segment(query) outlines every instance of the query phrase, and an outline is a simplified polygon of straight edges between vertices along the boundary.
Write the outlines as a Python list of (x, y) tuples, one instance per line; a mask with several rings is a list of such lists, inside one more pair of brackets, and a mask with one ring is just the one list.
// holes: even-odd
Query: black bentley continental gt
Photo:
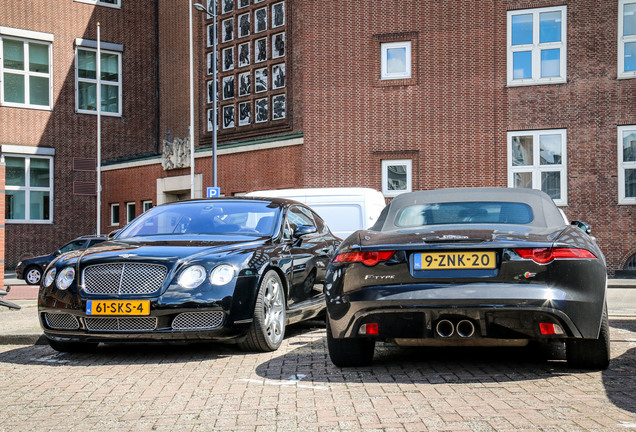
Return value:
[(397, 196), (385, 209), (372, 229), (355, 232), (343, 242), (327, 271), (325, 289), (327, 308), (327, 340), (330, 357), (336, 366), (366, 365), (372, 362), (376, 341), (394, 342), (406, 346), (523, 346), (531, 342), (565, 344), (568, 366), (590, 369), (605, 369), (609, 366), (610, 352), (606, 299), (607, 283), (605, 259), (586, 225), (580, 222), (568, 223), (563, 214), (548, 195), (537, 190), (494, 188), (462, 188), (407, 193)]
[(94, 348), (101, 342), (195, 341), (206, 340), (236, 341), (246, 350), (275, 351), (283, 340), (286, 324), (312, 318), (325, 310), (323, 287), (326, 268), (339, 244), (321, 218), (308, 207), (290, 200), (258, 198), (219, 198), (185, 201), (157, 206), (135, 219), (108, 241), (85, 250), (63, 254), (50, 264), (45, 272), (38, 300), (40, 322), (51, 347), (59, 351), (76, 351)]

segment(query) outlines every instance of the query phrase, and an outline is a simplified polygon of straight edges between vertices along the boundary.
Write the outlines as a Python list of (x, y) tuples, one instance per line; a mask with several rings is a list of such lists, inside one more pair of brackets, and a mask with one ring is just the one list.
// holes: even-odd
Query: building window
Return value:
[(279, 33), (272, 36), (272, 59), (283, 57), (285, 54), (285, 33)]
[(222, 108), (223, 116), (223, 129), (232, 128), (235, 126), (234, 115), (234, 105), (227, 105), (229, 106), (225, 106)]
[(268, 72), (267, 68), (262, 68), (260, 69), (256, 69), (255, 72), (254, 85), (254, 89), (255, 93), (259, 93), (264, 92), (268, 90)]
[(396, 196), (402, 193), (412, 191), (412, 161), (409, 159), (403, 159), (399, 160), (382, 160), (382, 193), (386, 196)]
[(273, 4), (272, 9), (272, 20), (271, 27), (274, 28), (282, 26), (285, 24), (285, 9), (284, 2)]
[(238, 90), (239, 97), (246, 96), (250, 94), (251, 92), (250, 72), (246, 72), (238, 75), (239, 85), (239, 92)]
[(255, 104), (255, 122), (260, 123), (268, 121), (268, 98), (262, 98), (260, 99), (256, 99)]
[(636, 78), (636, 0), (619, 0), (619, 14), (618, 33), (619, 37), (618, 46), (618, 78)]
[[(97, 69), (96, 60), (97, 54), (96, 49), (78, 48), (76, 52), (76, 99), (77, 113), (96, 113), (97, 107)], [(106, 115), (121, 116), (122, 81), (121, 74), (121, 53), (101, 50), (101, 112)]]
[(111, 218), (110, 225), (113, 226), (118, 226), (120, 223), (119, 209), (120, 207), (119, 203), (114, 203), (110, 205), (110, 212)]
[(285, 93), (281, 95), (277, 95), (272, 97), (272, 120), (277, 120), (286, 118), (286, 98)]
[[(0, 56), (1, 60), (0, 67), (2, 84), (0, 92), (2, 105), (32, 108), (40, 108), (50, 109), (52, 105), (52, 86), (51, 71), (52, 57), (51, 42), (47, 41), (20, 39), (5, 35), (0, 28)], [(34, 33), (35, 37), (38, 33), (26, 31), (22, 33)], [(17, 29), (15, 33), (20, 34)]]
[(272, 89), (277, 89), (285, 87), (286, 81), (285, 64), (272, 65)]
[(228, 13), (234, 10), (234, 0), (222, 0), (222, 13)]
[(246, 66), (250, 64), (250, 48), (251, 44), (248, 42), (246, 43), (240, 44), (238, 47), (238, 68)]
[(223, 20), (222, 23), (222, 42), (226, 42), (230, 41), (234, 39), (234, 22), (233, 18), (228, 18), (230, 19)]
[(401, 42), (381, 43), (381, 79), (403, 79), (411, 77), (411, 41), (405, 41)]
[(222, 86), (223, 90), (222, 96), (223, 100), (234, 98), (235, 94), (235, 88), (234, 84), (235, 78), (234, 80), (234, 75), (229, 75), (231, 76), (223, 77), (222, 81), (223, 87)]
[(126, 223), (129, 223), (135, 218), (136, 214), (136, 203), (134, 202), (127, 202), (126, 205)]
[(5, 192), (6, 196), (5, 215), (7, 222), (33, 223), (52, 223), (53, 183), (53, 171), (52, 167), (53, 161), (52, 157), (10, 154), (5, 154), (4, 159), (6, 166), (6, 183)]
[(267, 60), (267, 38), (263, 38), (255, 41), (255, 63), (262, 62)]
[(567, 199), (566, 130), (556, 130), (528, 131), (508, 132), (508, 186), (518, 188), (528, 188), (541, 190), (549, 195), (558, 205), (567, 205)]
[(152, 208), (153, 207), (152, 200), (146, 200), (142, 202), (143, 212), (145, 212)]
[(619, 204), (636, 204), (636, 125), (632, 126), (624, 126), (618, 127), (618, 171), (619, 193)]
[(255, 14), (254, 25), (255, 25), (254, 32), (257, 33), (267, 30), (267, 8), (261, 8), (263, 9), (258, 9), (253, 13)]
[(226, 71), (234, 69), (234, 50), (233, 46), (222, 50), (223, 67), (223, 71)]
[(250, 13), (245, 13), (247, 14), (240, 15), (238, 18), (238, 36), (239, 38), (246, 37), (250, 35), (250, 27), (251, 29), (250, 22)]
[(241, 102), (243, 103), (239, 103), (239, 126), (242, 126), (247, 125), (251, 123), (251, 106), (250, 102)]
[(557, 83), (566, 82), (566, 20), (566, 6), (512, 11), (508, 11), (507, 54), (507, 85), (523, 85)]

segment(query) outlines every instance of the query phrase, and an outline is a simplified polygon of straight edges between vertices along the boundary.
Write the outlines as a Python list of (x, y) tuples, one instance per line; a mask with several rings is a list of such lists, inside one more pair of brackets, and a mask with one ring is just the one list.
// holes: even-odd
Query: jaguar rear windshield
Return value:
[(430, 225), (453, 224), (530, 224), (534, 219), (532, 208), (528, 204), (515, 202), (447, 202), (443, 203), (432, 203), (412, 205), (400, 209), (396, 215), (394, 226), (404, 228)]

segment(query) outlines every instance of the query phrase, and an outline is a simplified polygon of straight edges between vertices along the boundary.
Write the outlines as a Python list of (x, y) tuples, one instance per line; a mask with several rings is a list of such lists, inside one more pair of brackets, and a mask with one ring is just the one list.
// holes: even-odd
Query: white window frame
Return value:
[[(127, 202), (125, 203), (126, 211), (126, 222), (127, 224), (131, 222), (136, 216), (136, 202)], [(132, 217), (131, 218), (130, 210), (131, 212), (131, 207), (134, 207), (134, 209)]]
[[(118, 203), (111, 203), (110, 206), (110, 226), (119, 226), (121, 220), (119, 212), (120, 210), (120, 204)], [(117, 216), (117, 221), (115, 221), (115, 213)]]
[[(54, 220), (54, 149), (39, 148), (32, 148), (22, 152), (23, 146), (3, 145), (2, 162), (3, 164), (6, 157), (16, 157), (25, 159), (25, 186), (15, 186), (5, 185), (5, 190), (8, 191), (12, 190), (25, 192), (25, 219), (12, 219), (6, 218), (6, 224), (52, 224)], [(30, 187), (30, 163), (31, 159), (45, 159), (49, 161), (49, 187)], [(45, 220), (41, 219), (30, 219), (31, 204), (30, 191), (40, 192), (49, 192), (49, 219)]]
[[(398, 42), (381, 43), (381, 80), (402, 79), (408, 79), (412, 77), (411, 70), (412, 46), (411, 41), (402, 41)], [(388, 65), (387, 57), (389, 49), (394, 49), (397, 48), (405, 48), (406, 53), (405, 62), (405, 73), (389, 73), (387, 69)]]
[[(541, 172), (560, 172), (560, 182), (561, 198), (552, 200), (559, 206), (567, 206), (567, 129), (554, 129), (552, 130), (532, 130), (510, 131), (507, 134), (507, 151), (508, 185), (509, 188), (514, 188), (514, 174), (528, 172), (532, 173), (532, 181), (533, 189), (541, 190)], [(539, 137), (542, 135), (557, 135), (561, 135), (561, 142), (562, 146), (561, 153), (561, 164), (540, 165), (540, 144)], [(515, 136), (533, 136), (533, 165), (515, 166), (512, 165), (512, 141)]]
[[(556, 7), (537, 8), (520, 10), (508, 11), (507, 16), (507, 86), (523, 86), (532, 85), (555, 84), (567, 82), (567, 6), (554, 6)], [(557, 42), (539, 43), (539, 34), (540, 14), (547, 12), (554, 12), (561, 11), (561, 17), (562, 21), (561, 30), (561, 41)], [(533, 14), (533, 43), (529, 44), (512, 46), (512, 17), (516, 15), (523, 15), (526, 14)], [(560, 76), (540, 78), (541, 68), (541, 51), (544, 49), (555, 49), (560, 48)], [(520, 51), (531, 51), (532, 59), (531, 65), (532, 69), (532, 77), (525, 79), (514, 79), (513, 62), (513, 54)]]
[[(408, 192), (412, 191), (412, 159), (396, 159), (394, 160), (382, 160), (381, 166), (382, 172), (382, 192), (384, 196), (388, 197), (392, 197)], [(388, 178), (388, 167), (397, 165), (401, 165), (405, 166), (406, 170), (406, 189), (402, 190), (389, 190), (387, 186)]]
[(98, 0), (73, 0), (76, 2), (90, 4), (107, 7), (121, 9), (121, 0), (116, 0), (116, 4), (108, 3)]
[(618, 203), (628, 205), (636, 205), (636, 197), (626, 197), (625, 184), (625, 169), (636, 169), (636, 161), (632, 162), (624, 162), (623, 157), (623, 138), (624, 132), (636, 132), (636, 125), (630, 125), (628, 126), (620, 126), (617, 128), (618, 160), (618, 184), (619, 196)]
[(142, 201), (142, 209), (144, 213), (153, 207), (152, 200), (146, 200)]
[(625, 71), (625, 47), (626, 43), (636, 43), (636, 35), (623, 36), (624, 20), (624, 15), (623, 13), (625, 5), (630, 4), (636, 4), (636, 0), (619, 0), (618, 19), (618, 70), (617, 77), (620, 79), (625, 79), (636, 78), (636, 71)]
[[(79, 78), (79, 63), (78, 59), (80, 50), (97, 52), (97, 49), (92, 47), (97, 45), (95, 43), (90, 43), (94, 41), (85, 41), (85, 43), (81, 45), (76, 42), (75, 55), (75, 103), (76, 113), (85, 114), (97, 115), (97, 110), (88, 110), (79, 108), (79, 83), (82, 82), (92, 83), (97, 85), (97, 79), (83, 78)], [(104, 46), (119, 47), (121, 45), (111, 44), (107, 44), (101, 43), (101, 54), (112, 54), (117, 55), (118, 63), (118, 82), (106, 81), (105, 83), (110, 86), (117, 86), (118, 90), (118, 113), (104, 111), (100, 111), (102, 116), (121, 117), (123, 109), (122, 86), (123, 77), (122, 64), (122, 50), (104, 49)], [(97, 102), (101, 104), (101, 100)]]
[[(18, 29), (0, 26), (0, 106), (15, 107), (44, 110), (51, 110), (53, 105), (53, 64), (52, 43), (55, 37), (51, 34)], [(24, 70), (20, 71), (11, 69), (7, 69), (8, 73), (24, 76), (25, 84), (25, 103), (5, 102), (4, 91), (4, 40), (11, 40), (23, 42), (24, 57)], [(48, 61), (49, 73), (33, 72), (29, 71), (29, 42), (32, 42), (48, 46)], [(37, 105), (29, 103), (30, 88), (29, 88), (31, 76), (47, 78), (49, 84), (48, 105)]]

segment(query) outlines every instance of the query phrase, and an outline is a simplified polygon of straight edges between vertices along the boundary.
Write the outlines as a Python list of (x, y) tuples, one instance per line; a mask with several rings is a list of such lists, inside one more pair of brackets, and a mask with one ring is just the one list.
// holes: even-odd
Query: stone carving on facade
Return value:
[(163, 144), (162, 165), (164, 170), (169, 170), (190, 167), (190, 145), (189, 138), (176, 138), (171, 142), (163, 139)]

